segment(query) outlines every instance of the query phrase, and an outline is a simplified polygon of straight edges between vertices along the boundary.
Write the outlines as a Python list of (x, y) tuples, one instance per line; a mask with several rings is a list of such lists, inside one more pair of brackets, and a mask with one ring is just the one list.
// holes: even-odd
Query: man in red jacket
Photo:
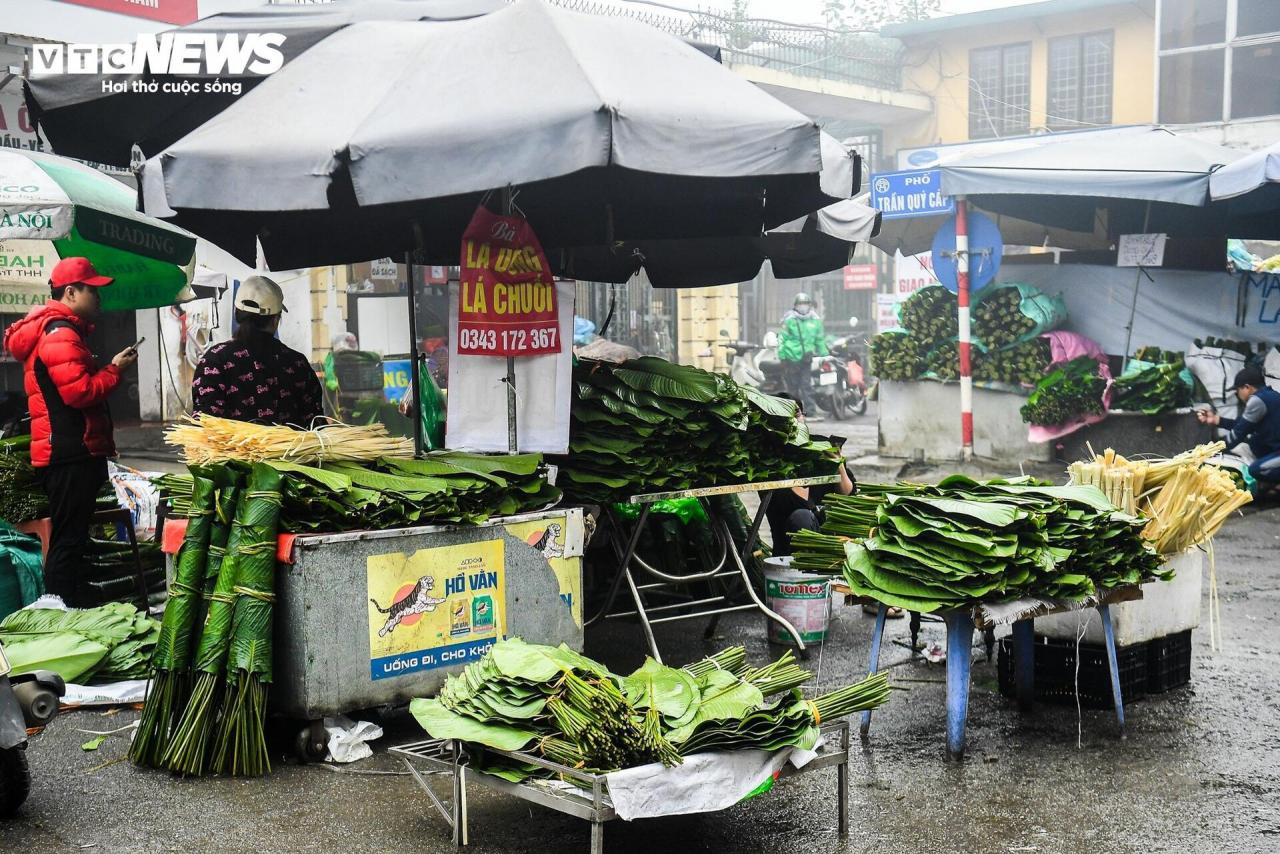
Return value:
[(87, 258), (71, 256), (55, 265), (50, 281), (52, 298), (6, 330), (4, 346), (24, 364), (24, 388), (32, 421), (31, 463), (39, 470), (50, 502), (51, 532), (44, 570), (46, 591), (61, 596), (70, 607), (86, 604), (79, 580), (97, 495), (107, 480), (107, 458), (114, 455), (113, 426), (105, 399), (120, 382), (122, 371), (135, 364), (138, 355), (131, 347), (119, 354), (101, 371), (85, 340), (100, 312), (99, 288), (112, 284), (112, 279), (98, 274)]

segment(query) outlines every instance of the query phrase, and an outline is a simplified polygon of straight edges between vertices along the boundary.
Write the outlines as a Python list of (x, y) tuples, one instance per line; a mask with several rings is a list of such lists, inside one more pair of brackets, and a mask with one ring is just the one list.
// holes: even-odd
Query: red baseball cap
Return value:
[(114, 281), (112, 277), (99, 275), (89, 259), (77, 256), (65, 258), (56, 264), (51, 274), (50, 286), (56, 288), (76, 284), (81, 284), (93, 287), (101, 287), (108, 286)]

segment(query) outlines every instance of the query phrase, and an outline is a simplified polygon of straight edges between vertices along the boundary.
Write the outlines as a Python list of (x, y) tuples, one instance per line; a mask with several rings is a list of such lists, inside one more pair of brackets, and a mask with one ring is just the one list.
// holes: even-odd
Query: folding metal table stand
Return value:
[[(612, 582), (604, 604), (585, 624), (590, 626), (601, 619), (638, 618), (654, 659), (662, 661), (652, 628), (655, 624), (708, 617), (712, 619), (706, 633), (709, 638), (714, 632), (720, 615), (738, 611), (757, 610), (786, 629), (794, 640), (802, 658), (808, 658), (807, 650), (798, 630), (787, 620), (767, 607), (756, 591), (746, 567), (752, 556), (773, 490), (837, 483), (838, 475), (711, 487), (631, 496), (627, 503), (641, 506), (640, 514), (630, 526), (613, 508), (605, 508), (612, 532), (610, 540), (618, 561), (619, 570)], [(714, 566), (695, 573), (673, 575), (653, 567), (637, 555), (636, 550), (652, 506), (659, 501), (760, 492), (760, 503), (741, 551), (735, 548), (727, 523), (713, 507), (708, 508), (714, 534), (723, 552)], [(723, 592), (701, 598), (660, 605), (649, 603), (646, 599), (682, 586), (719, 579), (726, 587)], [(613, 607), (624, 581), (629, 590), (635, 609), (613, 612)], [(747, 604), (734, 605), (729, 595), (730, 585), (740, 581), (751, 601)], [(637, 583), (637, 576), (654, 579), (645, 583)], [(726, 562), (730, 557), (734, 566), (726, 569)]]
[[(1115, 644), (1109, 606), (1116, 603), (1142, 599), (1142, 590), (1137, 584), (1110, 589), (1101, 598), (1081, 603), (1066, 602), (1049, 605), (1039, 600), (1027, 600), (1027, 608), (1017, 616), (1007, 619), (989, 619), (981, 606), (942, 613), (947, 631), (946, 688), (947, 716), (947, 755), (949, 759), (961, 759), (965, 751), (967, 715), (970, 686), (971, 652), (975, 627), (992, 631), (998, 624), (1012, 623), (1015, 690), (1019, 708), (1025, 712), (1034, 702), (1034, 617), (1096, 607), (1101, 617), (1110, 672), (1114, 707), (1122, 740), (1124, 736), (1124, 712)], [(877, 671), (888, 606), (873, 599), (848, 594), (846, 604), (873, 604), (878, 606), (870, 653), (869, 674)], [(864, 739), (868, 734), (872, 714), (869, 709), (862, 714), (860, 733)], [(836, 584), (835, 591), (848, 593), (848, 587)]]
[[(453, 844), (458, 847), (469, 845), (467, 793), (469, 785), (478, 785), (591, 822), (590, 854), (603, 854), (603, 824), (618, 817), (608, 791), (606, 775), (589, 773), (550, 762), (534, 754), (486, 749), (491, 753), (556, 772), (567, 785), (544, 779), (514, 783), (486, 773), (469, 771), (465, 756), (454, 741), (431, 739), (390, 748), (390, 753), (399, 756), (429, 800), (451, 829)], [(834, 766), (837, 770), (838, 831), (842, 838), (848, 834), (848, 779), (850, 728), (847, 719), (821, 724), (825, 742), (815, 758), (800, 769), (786, 764), (778, 777), (785, 778)], [(447, 794), (438, 794), (431, 784), (431, 776), (442, 777), (449, 785)]]

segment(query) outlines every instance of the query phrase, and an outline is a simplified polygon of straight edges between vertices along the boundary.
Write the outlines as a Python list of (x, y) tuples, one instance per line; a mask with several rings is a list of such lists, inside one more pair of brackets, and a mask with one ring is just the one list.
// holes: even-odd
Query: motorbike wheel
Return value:
[(0, 750), (0, 818), (7, 818), (15, 814), (28, 797), (31, 783), (29, 768), (24, 747), (18, 746), (12, 748)]
[(867, 407), (867, 395), (859, 389), (855, 388), (850, 393), (854, 400), (852, 407), (853, 413), (858, 416), (866, 415)]
[(831, 390), (830, 401), (831, 403), (830, 410), (834, 418), (839, 421), (845, 420), (850, 417), (849, 401), (851, 392), (845, 385), (838, 385)]

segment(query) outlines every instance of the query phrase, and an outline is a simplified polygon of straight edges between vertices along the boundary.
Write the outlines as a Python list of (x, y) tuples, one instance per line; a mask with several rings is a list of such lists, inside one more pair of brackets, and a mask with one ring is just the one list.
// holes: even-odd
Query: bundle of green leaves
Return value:
[[(894, 491), (866, 497), (854, 513), (845, 509), (829, 519), (821, 532), (793, 538), (797, 567), (824, 572), (840, 571), (854, 592), (894, 605), (925, 613), (992, 601), (1032, 597), (1079, 600), (1101, 589), (1141, 582), (1165, 574), (1160, 558), (1140, 535), (1145, 521), (1119, 512), (1095, 486), (1054, 487), (1022, 479), (981, 483), (955, 475), (932, 487), (900, 485)], [(869, 520), (871, 502), (878, 502), (873, 524)], [(844, 551), (844, 562), (837, 563), (839, 548)]]
[(48, 500), (30, 460), (30, 435), (0, 439), (0, 519), (13, 524), (48, 516)]
[(437, 698), (413, 700), (410, 711), (431, 737), (460, 740), (471, 757), (471, 767), (513, 781), (551, 775), (546, 769), (486, 750), (524, 751), (591, 774), (656, 762), (674, 766), (693, 753), (750, 748), (774, 750), (789, 746), (813, 747), (818, 735), (818, 723), (882, 705), (888, 698), (887, 677), (882, 673), (812, 700), (802, 699), (797, 688), (811, 677), (789, 654), (767, 666), (753, 669), (745, 665), (745, 651), (739, 646), (681, 668), (670, 668), (650, 659), (628, 677), (617, 677), (600, 664), (562, 646), (554, 648), (508, 639), (496, 643), (481, 661), (468, 665), (462, 674), (450, 677)]
[(868, 345), (869, 363), (871, 374), (879, 379), (893, 381), (911, 381), (917, 379), (923, 371), (922, 355), (917, 340), (909, 334), (891, 331), (878, 334), (871, 339)]
[(0, 641), (16, 674), (44, 669), (56, 672), (69, 682), (84, 683), (93, 682), (106, 683), (147, 677), (150, 672), (150, 661), (160, 633), (160, 623), (128, 604), (111, 603), (99, 607), (86, 609), (25, 609), (14, 612), (0, 622)]
[(1151, 415), (1172, 411), (1192, 404), (1194, 383), (1184, 379), (1185, 363), (1183, 354), (1152, 347), (1145, 347), (1138, 350), (1127, 371), (1114, 382), (1112, 405), (1114, 409)]
[(736, 384), (727, 376), (647, 356), (620, 364), (581, 359), (575, 369), (569, 455), (551, 458), (560, 468), (560, 484), (569, 500), (585, 503), (614, 503), (631, 495), (728, 484), (835, 474), (839, 458), (838, 444), (813, 438), (797, 419), (795, 403), (766, 395), (753, 388)]
[(1035, 330), (1037, 324), (1033, 318), (1023, 313), (1021, 309), (1023, 297), (1019, 288), (1015, 286), (993, 288), (980, 293), (980, 297), (973, 308), (973, 334), (990, 349), (998, 349), (1013, 343)]
[(1088, 356), (1082, 356), (1059, 365), (1042, 378), (1020, 411), (1024, 422), (1036, 425), (1052, 426), (1066, 423), (1087, 415), (1102, 414), (1104, 410), (1103, 395), (1106, 389), (1106, 381), (1100, 374), (1098, 361)]
[(901, 305), (899, 313), (900, 324), (915, 340), (921, 352), (931, 352), (937, 345), (958, 335), (958, 305), (956, 295), (939, 284), (919, 289)]
[(974, 380), (1015, 385), (1036, 385), (1045, 374), (1051, 361), (1051, 346), (1046, 338), (1038, 337), (1003, 349), (993, 350), (978, 355), (974, 362)]

